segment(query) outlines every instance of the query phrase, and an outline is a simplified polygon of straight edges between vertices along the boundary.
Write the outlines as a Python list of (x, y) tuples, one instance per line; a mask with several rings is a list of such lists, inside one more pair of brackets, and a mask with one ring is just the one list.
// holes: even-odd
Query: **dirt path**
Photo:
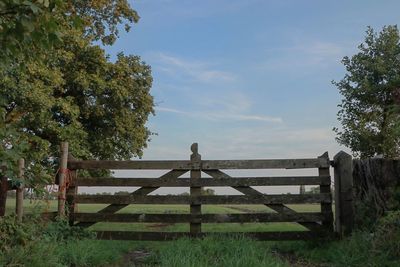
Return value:
[(304, 259), (297, 256), (293, 253), (289, 252), (285, 252), (277, 250), (271, 252), (277, 257), (287, 262), (290, 266), (295, 267), (329, 267), (329, 265), (318, 263), (312, 263)]
[[(153, 254), (149, 251), (147, 250), (135, 250), (130, 252), (126, 253), (120, 261), (115, 267), (122, 267), (141, 266), (149, 266), (148, 262), (145, 261)], [(154, 266), (152, 265), (150, 265), (150, 266)]]

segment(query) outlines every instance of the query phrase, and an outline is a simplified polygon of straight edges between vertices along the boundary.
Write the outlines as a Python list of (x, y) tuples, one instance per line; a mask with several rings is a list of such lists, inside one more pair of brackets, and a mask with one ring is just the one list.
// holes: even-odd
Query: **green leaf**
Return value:
[(41, 10), (40, 7), (33, 3), (32, 2), (28, 2), (28, 5), (34, 14), (38, 14)]
[(25, 29), (25, 31), (29, 33), (34, 31), (35, 27), (34, 26), (33, 21), (26, 19), (21, 19), (21, 24)]

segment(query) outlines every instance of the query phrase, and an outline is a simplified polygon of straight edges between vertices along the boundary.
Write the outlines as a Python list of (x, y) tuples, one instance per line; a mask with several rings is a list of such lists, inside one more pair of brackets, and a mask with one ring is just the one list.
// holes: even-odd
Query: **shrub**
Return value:
[(400, 210), (390, 212), (385, 216), (380, 219), (377, 225), (373, 240), (373, 248), (381, 253), (385, 253), (391, 258), (395, 259), (400, 259)]
[(70, 243), (76, 243), (80, 240), (91, 237), (92, 233), (77, 227), (73, 227), (69, 226), (67, 221), (59, 219), (53, 222), (45, 221), (39, 217), (33, 215), (25, 218), (25, 222), (21, 223), (16, 220), (15, 216), (7, 216), (0, 219), (0, 247), (2, 248), (0, 252), (0, 266), (30, 266), (34, 267), (53, 266), (68, 266), (71, 264), (64, 264), (71, 260), (59, 256), (61, 247), (65, 247)]

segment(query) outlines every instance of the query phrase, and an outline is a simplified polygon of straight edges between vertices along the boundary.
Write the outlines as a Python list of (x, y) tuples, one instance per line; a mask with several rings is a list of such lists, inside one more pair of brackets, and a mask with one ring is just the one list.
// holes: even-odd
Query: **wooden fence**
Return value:
[[(291, 222), (304, 226), (305, 231), (259, 232), (244, 232), (240, 234), (261, 240), (286, 240), (323, 238), (335, 236), (342, 236), (351, 232), (353, 221), (351, 156), (343, 152), (338, 153), (331, 162), (327, 153), (315, 158), (297, 159), (233, 160), (202, 160), (196, 143), (191, 146), (192, 153), (189, 160), (174, 160), (152, 161), (141, 160), (129, 161), (77, 160), (68, 155), (68, 143), (64, 142), (61, 146), (60, 166), (57, 181), (59, 185), (58, 216), (67, 216), (71, 225), (89, 227), (98, 222), (151, 223), (190, 223), (190, 232), (181, 232), (97, 231), (97, 238), (102, 239), (141, 240), (172, 240), (183, 236), (200, 237), (210, 233), (202, 231), (202, 223), (246, 223)], [(227, 174), (224, 170), (279, 169), (303, 169), (306, 168), (318, 169), (318, 176), (234, 177)], [(169, 170), (165, 174), (157, 178), (146, 178), (82, 177), (78, 175), (79, 170), (93, 170), (95, 169), (130, 170)], [(190, 205), (190, 214), (166, 214), (144, 213), (139, 214), (116, 213), (131, 204), (179, 204)], [(210, 204), (215, 205), (240, 205), (259, 204), (267, 207), (274, 212), (266, 212), (218, 214), (203, 214), (201, 206)], [(265, 194), (256, 190), (253, 186), (295, 186), (318, 185), (320, 193), (306, 194)], [(92, 186), (141, 187), (128, 195), (77, 195), (78, 187), (89, 187)], [(243, 195), (202, 195), (201, 187), (232, 187)], [(161, 187), (190, 187), (190, 195), (148, 195)], [(303, 203), (317, 203), (320, 207), (320, 212), (297, 212), (286, 205)], [(78, 212), (77, 205), (89, 203), (110, 204), (96, 213)], [(332, 199), (330, 169), (332, 165), (335, 169), (335, 220), (332, 211)], [(189, 172), (191, 178), (179, 178)], [(202, 173), (208, 174), (208, 178), (202, 177)]]

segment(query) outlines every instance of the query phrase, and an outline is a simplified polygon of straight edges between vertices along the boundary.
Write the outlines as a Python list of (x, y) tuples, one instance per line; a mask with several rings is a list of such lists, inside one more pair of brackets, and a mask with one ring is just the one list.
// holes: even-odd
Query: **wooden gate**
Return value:
[[(64, 213), (64, 208), (65, 193), (70, 224), (87, 227), (99, 222), (180, 223), (190, 223), (190, 232), (163, 232), (97, 231), (97, 238), (102, 239), (145, 240), (172, 240), (183, 236), (198, 237), (210, 234), (202, 231), (202, 223), (290, 222), (297, 223), (305, 227), (303, 231), (263, 232), (244, 232), (240, 234), (261, 240), (283, 240), (325, 238), (333, 235), (333, 223), (331, 185), (331, 180), (329, 172), (330, 161), (327, 153), (315, 158), (297, 159), (237, 160), (202, 160), (198, 152), (198, 147), (196, 143), (191, 146), (192, 153), (189, 160), (148, 161), (144, 160), (128, 161), (81, 160), (69, 159), (64, 163), (68, 169), (61, 165), (59, 178), (60, 184), (64, 185), (68, 173), (68, 186), (60, 186), (59, 213)], [(170, 170), (159, 178), (113, 178), (79, 177), (77, 170), (87, 170), (88, 169)], [(302, 169), (313, 168), (318, 169), (318, 176), (264, 177), (233, 177), (221, 170), (280, 169)], [(156, 214), (148, 213), (138, 214), (116, 213), (130, 204), (183, 204), (190, 205), (190, 214)], [(267, 206), (275, 212), (258, 213), (203, 214), (201, 206), (209, 204), (229, 204), (233, 205), (242, 204), (259, 204)], [(310, 194), (263, 194), (251, 186), (288, 186), (291, 185), (319, 185), (320, 193)], [(77, 194), (77, 188), (83, 186), (116, 186), (141, 187), (128, 195), (83, 195)], [(230, 186), (244, 195), (201, 195), (201, 187)], [(161, 187), (190, 187), (190, 194), (186, 196), (180, 195), (148, 195)], [(299, 203), (316, 203), (320, 205), (320, 212), (297, 212), (285, 205)], [(87, 213), (77, 212), (77, 205), (83, 203), (95, 203), (110, 204), (96, 213)], [(191, 178), (178, 178), (189, 171)], [(64, 148), (63, 154), (65, 159), (68, 147)], [(202, 177), (202, 172), (212, 177)]]

